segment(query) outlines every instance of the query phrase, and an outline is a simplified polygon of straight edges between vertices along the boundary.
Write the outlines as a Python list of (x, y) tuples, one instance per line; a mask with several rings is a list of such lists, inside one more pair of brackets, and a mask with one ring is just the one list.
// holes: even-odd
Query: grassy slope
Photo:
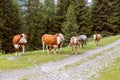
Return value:
[[(7, 70), (5, 69), (9, 70), (14, 69), (26, 68), (32, 66), (33, 66), (44, 63), (51, 61), (54, 61), (62, 59), (68, 56), (65, 55), (73, 55), (71, 52), (71, 48), (69, 47), (64, 47), (66, 48), (62, 48), (62, 52), (58, 54), (53, 54), (53, 49), (51, 53), (51, 54), (48, 55), (47, 52), (43, 54), (41, 50), (29, 52), (27, 52), (23, 55), (20, 57), (15, 57), (14, 54), (8, 54), (6, 55), (0, 54), (0, 70)], [(93, 39), (89, 39), (87, 45), (88, 46), (84, 49), (79, 48), (78, 50), (78, 54), (80, 54), (84, 52), (85, 51), (93, 49), (99, 47), (103, 46), (115, 41), (115, 40), (120, 39), (120, 35), (116, 36), (113, 36), (105, 38), (102, 39), (100, 45), (101, 46), (94, 46), (94, 44), (92, 40)]]

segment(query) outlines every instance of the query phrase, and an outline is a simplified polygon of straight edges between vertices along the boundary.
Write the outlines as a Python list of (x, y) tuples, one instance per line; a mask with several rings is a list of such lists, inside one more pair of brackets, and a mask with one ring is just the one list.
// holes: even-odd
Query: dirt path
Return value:
[(97, 74), (99, 71), (103, 69), (103, 67), (107, 67), (118, 57), (120, 57), (120, 48), (119, 50), (120, 44), (120, 40), (117, 40), (117, 41), (106, 46), (93, 50), (86, 52), (80, 55), (74, 55), (70, 57), (63, 60), (58, 61), (54, 62), (46, 63), (47, 64), (37, 66), (32, 68), (26, 69), (17, 70), (2, 72), (0, 72), (0, 80), (85, 80), (94, 79), (100, 76)]

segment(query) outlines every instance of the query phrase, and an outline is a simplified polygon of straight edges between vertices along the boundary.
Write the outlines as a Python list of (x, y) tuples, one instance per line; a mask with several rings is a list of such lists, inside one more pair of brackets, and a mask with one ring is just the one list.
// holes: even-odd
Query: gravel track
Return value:
[(102, 47), (92, 50), (85, 52), (79, 55), (74, 55), (63, 60), (58, 61), (54, 62), (50, 62), (42, 65), (37, 65), (39, 66), (32, 67), (28, 69), (24, 69), (8, 71), (0, 71), (0, 80), (88, 80), (92, 78), (93, 79), (94, 79), (100, 76), (99, 75), (98, 72), (104, 68), (104, 67), (108, 67), (112, 62), (114, 62), (117, 57), (120, 57), (120, 48), (119, 50), (120, 44), (120, 40), (118, 40), (110, 44), (103, 47)]

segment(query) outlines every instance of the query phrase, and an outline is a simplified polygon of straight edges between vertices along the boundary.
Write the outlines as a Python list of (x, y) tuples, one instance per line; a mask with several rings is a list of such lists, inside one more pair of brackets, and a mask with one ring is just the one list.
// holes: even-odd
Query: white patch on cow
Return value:
[(64, 38), (63, 36), (60, 32), (59, 36), (60, 34), (61, 38), (65, 39)]
[(93, 35), (93, 38), (96, 39), (96, 35)]
[(23, 55), (25, 51), (25, 46), (23, 44), (22, 47), (23, 53), (22, 51)]
[(17, 50), (20, 46), (19, 44), (15, 44), (14, 46)]
[(77, 41), (77, 38), (74, 38), (74, 42), (76, 45)]
[(21, 34), (23, 37), (22, 36), (19, 42), (20, 43), (27, 43), (27, 41), (24, 34)]
[(61, 40), (61, 37), (59, 35), (57, 38), (57, 44), (60, 44)]

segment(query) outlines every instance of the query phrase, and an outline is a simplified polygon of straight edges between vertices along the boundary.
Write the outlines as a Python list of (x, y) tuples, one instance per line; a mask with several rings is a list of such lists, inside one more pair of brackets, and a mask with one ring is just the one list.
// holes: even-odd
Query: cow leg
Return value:
[(85, 40), (84, 47), (86, 47), (87, 43)]
[(99, 41), (98, 39), (96, 42), (96, 45), (98, 45)]
[[(55, 55), (57, 50), (58, 52), (58, 46), (57, 46), (55, 47), (54, 48), (54, 53)], [(51, 46), (51, 48), (52, 48), (52, 47)]]
[(18, 44), (14, 44), (15, 50), (15, 56), (17, 56), (19, 51), (20, 45)]
[(17, 55), (17, 50), (18, 49), (14, 48), (15, 54), (16, 57)]
[(75, 46), (73, 49), (73, 53), (75, 53)]
[(60, 53), (61, 44), (59, 44), (57, 48), (57, 52)]
[(82, 48), (84, 48), (84, 42), (82, 42)]
[(94, 45), (96, 45), (96, 41), (94, 41)]
[(59, 45), (58, 50), (59, 54), (62, 50), (61, 50), (63, 43), (63, 42)]
[(55, 55), (57, 50), (58, 51), (56, 47), (54, 47), (54, 53)]
[(18, 50), (18, 56), (21, 56), (21, 52), (20, 52), (22, 45)]
[(77, 48), (75, 48), (75, 54), (77, 54)]
[(100, 41), (98, 41), (97, 45), (101, 44), (100, 43)]
[(61, 51), (61, 47), (58, 47), (58, 53), (62, 52)]
[(59, 51), (59, 45), (53, 45), (54, 49), (54, 54), (57, 54), (55, 53)]
[(96, 45), (98, 45), (98, 41), (96, 41)]
[(44, 54), (44, 49), (45, 45), (43, 41), (42, 43), (43, 47), (43, 51), (42, 51)]
[(61, 43), (60, 45), (59, 43), (56, 47), (56, 52), (60, 52)]
[(84, 41), (83, 46), (85, 49), (86, 45), (86, 41)]
[(75, 45), (73, 45), (72, 48), (72, 52), (74, 55), (75, 51)]
[(80, 43), (78, 43), (79, 49), (80, 47)]
[(85, 46), (85, 40), (83, 43), (83, 49)]
[(76, 50), (74, 45), (74, 55), (75, 53), (76, 55), (76, 51), (75, 50)]
[(22, 46), (22, 54), (24, 54), (25, 50), (25, 46), (23, 44)]
[(21, 54), (19, 49), (20, 48), (16, 49), (16, 56), (21, 56)]
[(57, 49), (57, 45), (53, 45), (54, 50), (54, 54)]
[(79, 49), (81, 44), (79, 41), (78, 43)]
[(77, 54), (77, 46), (76, 44), (75, 50), (75, 54)]
[(95, 39), (95, 44), (93, 45), (97, 45), (97, 41)]
[[(53, 46), (51, 44), (49, 48), (49, 54)], [(55, 53), (56, 55), (56, 50)]]
[(100, 44), (100, 40), (98, 40), (98, 46)]
[(72, 47), (72, 53), (74, 53), (74, 47)]
[(20, 51), (18, 55), (21, 56), (21, 55)]
[(59, 45), (55, 48), (56, 52), (60, 53), (60, 45)]
[[(48, 44), (47, 46), (46, 44), (47, 53), (49, 54)], [(50, 48), (50, 47), (49, 46), (49, 48)]]
[(16, 57), (18, 54), (18, 49), (16, 49), (15, 54)]

